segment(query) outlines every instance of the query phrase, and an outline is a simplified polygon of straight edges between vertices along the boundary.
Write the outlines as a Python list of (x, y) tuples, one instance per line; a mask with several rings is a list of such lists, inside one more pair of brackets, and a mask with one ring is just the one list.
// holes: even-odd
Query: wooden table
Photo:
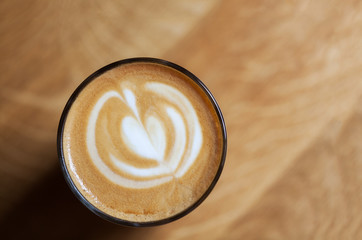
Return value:
[[(362, 2), (329, 0), (305, 1), (300, 0), (278, 1), (249, 0), (241, 1), (202, 0), (184, 1), (23, 1), (1, 0), (0, 7), (0, 210), (1, 227), (6, 236), (50, 239), (72, 237), (100, 239), (257, 239), (362, 239)], [(226, 166), (217, 186), (204, 203), (189, 215), (173, 223), (158, 227), (146, 228), (125, 228), (107, 222), (94, 215), (78, 202), (68, 188), (60, 172), (56, 150), (56, 131), (61, 112), (68, 98), (77, 85), (91, 73), (110, 62), (134, 56), (149, 56), (161, 58), (180, 64), (198, 76), (210, 89), (218, 101), (225, 117), (228, 133), (228, 150)]]

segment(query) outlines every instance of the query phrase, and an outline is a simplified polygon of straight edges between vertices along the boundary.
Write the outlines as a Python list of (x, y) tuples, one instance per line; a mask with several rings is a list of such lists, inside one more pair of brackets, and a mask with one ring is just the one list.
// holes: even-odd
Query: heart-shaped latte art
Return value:
[[(201, 148), (203, 140), (202, 141), (201, 127), (195, 109), (187, 98), (178, 90), (166, 84), (154, 82), (149, 82), (144, 85), (143, 91), (148, 95), (153, 94), (158, 96), (158, 98), (163, 99), (162, 103), (156, 105), (164, 115), (150, 114), (146, 114), (143, 122), (140, 117), (145, 115), (139, 113), (139, 108), (137, 108), (137, 98), (133, 91), (129, 89), (123, 89), (122, 94), (115, 91), (108, 91), (99, 98), (91, 112), (87, 128), (87, 148), (93, 162), (100, 172), (111, 181), (116, 184), (124, 187), (133, 188), (147, 188), (159, 185), (167, 182), (175, 178), (182, 177), (194, 163)], [(128, 149), (140, 157), (146, 159), (156, 160), (159, 165), (149, 168), (143, 168), (137, 167), (116, 157), (109, 152), (108, 157), (116, 168), (125, 175), (114, 172), (112, 169), (99, 154), (96, 141), (96, 124), (101, 110), (106, 102), (112, 98), (118, 98), (123, 103), (123, 107), (129, 109), (132, 113), (122, 118), (119, 136), (126, 147)], [(166, 132), (163, 121), (167, 121), (172, 124), (173, 128), (167, 131), (173, 131), (171, 138)], [(166, 146), (171, 146), (167, 153), (166, 157)], [(133, 175), (135, 178), (128, 177)], [(118, 155), (122, 156), (122, 152)]]

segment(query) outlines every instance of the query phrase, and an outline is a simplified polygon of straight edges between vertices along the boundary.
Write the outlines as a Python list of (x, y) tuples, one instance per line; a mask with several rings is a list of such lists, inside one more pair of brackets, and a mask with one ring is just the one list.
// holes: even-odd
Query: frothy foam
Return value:
[(88, 201), (101, 210), (115, 217), (131, 221), (145, 222), (158, 220), (169, 217), (185, 209), (198, 200), (211, 184), (220, 163), (223, 145), (221, 125), (210, 100), (199, 86), (185, 75), (171, 68), (157, 64), (145, 63), (133, 63), (119, 66), (98, 76), (81, 91), (69, 111), (64, 127), (63, 140), (64, 158), (70, 175), (77, 188)]

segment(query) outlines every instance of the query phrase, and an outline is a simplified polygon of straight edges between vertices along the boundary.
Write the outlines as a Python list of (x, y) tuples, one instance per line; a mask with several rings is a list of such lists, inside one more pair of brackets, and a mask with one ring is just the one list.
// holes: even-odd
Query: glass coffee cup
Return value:
[(81, 83), (71, 96), (64, 109), (60, 120), (57, 139), (58, 155), (63, 173), (70, 188), (76, 196), (86, 207), (99, 216), (112, 222), (128, 226), (153, 226), (171, 222), (188, 214), (203, 202), (213, 189), (220, 176), (224, 165), (227, 145), (226, 126), (220, 109), (215, 99), (205, 85), (194, 75), (180, 66), (164, 60), (152, 58), (131, 58), (112, 63), (98, 70)]

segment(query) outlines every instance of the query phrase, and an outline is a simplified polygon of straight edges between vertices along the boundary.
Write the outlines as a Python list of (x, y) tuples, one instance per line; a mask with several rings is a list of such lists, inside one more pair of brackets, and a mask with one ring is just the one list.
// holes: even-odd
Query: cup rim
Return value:
[[(219, 179), (225, 163), (227, 148), (227, 138), (226, 125), (220, 108), (216, 100), (209, 90), (202, 81), (193, 74), (184, 68), (174, 63), (162, 59), (146, 57), (135, 57), (121, 60), (111, 63), (101, 68), (86, 78), (74, 91), (67, 102), (62, 112), (58, 127), (57, 138), (57, 151), (60, 164), (64, 177), (68, 185), (73, 193), (79, 201), (95, 214), (104, 219), (120, 225), (134, 227), (148, 227), (166, 224), (172, 222), (185, 216), (191, 212), (203, 202), (211, 192)], [(121, 65), (132, 63), (138, 63), (152, 63), (161, 65), (172, 68), (185, 75), (196, 83), (204, 92), (211, 102), (218, 117), (218, 119), (222, 129), (222, 138), (223, 144), (221, 158), (219, 166), (214, 178), (207, 189), (198, 200), (180, 212), (167, 218), (153, 221), (143, 222), (137, 222), (121, 219), (108, 214), (102, 211), (88, 201), (77, 188), (72, 179), (66, 165), (63, 152), (63, 131), (68, 113), (72, 105), (81, 91), (91, 82), (99, 76), (108, 71)]]

